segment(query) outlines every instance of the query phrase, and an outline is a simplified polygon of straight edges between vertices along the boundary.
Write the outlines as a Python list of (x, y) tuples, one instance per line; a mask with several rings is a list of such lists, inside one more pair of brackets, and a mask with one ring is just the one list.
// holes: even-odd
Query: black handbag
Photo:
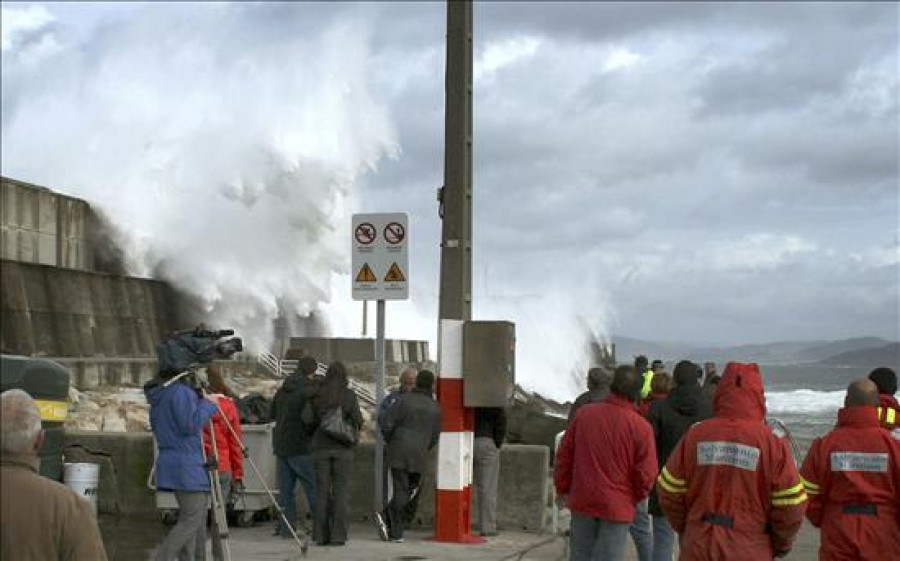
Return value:
[(344, 417), (342, 406), (337, 406), (326, 413), (322, 419), (320, 426), (324, 433), (333, 439), (343, 444), (350, 446), (356, 445), (359, 440), (358, 429)]

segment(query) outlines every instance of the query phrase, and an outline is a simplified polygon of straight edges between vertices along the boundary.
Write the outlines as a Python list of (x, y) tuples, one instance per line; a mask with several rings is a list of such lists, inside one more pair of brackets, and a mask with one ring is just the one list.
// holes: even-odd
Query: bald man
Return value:
[(850, 559), (900, 559), (900, 437), (880, 428), (877, 410), (879, 403), (878, 388), (871, 380), (863, 379), (852, 382), (848, 388), (844, 407), (838, 413), (838, 426), (827, 435), (814, 441), (801, 469), (804, 485), (810, 500), (806, 514), (810, 522), (821, 529), (819, 557), (823, 560)]
[(24, 390), (12, 389), (0, 395), (0, 430), (2, 434), (2, 468), (0, 501), (2, 505), (0, 532), (0, 558), (7, 560), (40, 560), (105, 561), (107, 557), (95, 517), (88, 502), (64, 485), (38, 475), (39, 458), (37, 453), (43, 442), (40, 413), (33, 399)]

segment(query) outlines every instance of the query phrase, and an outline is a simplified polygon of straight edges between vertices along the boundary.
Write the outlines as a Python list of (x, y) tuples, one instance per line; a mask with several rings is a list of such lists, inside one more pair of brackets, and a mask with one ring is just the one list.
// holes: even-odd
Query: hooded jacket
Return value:
[(880, 394), (880, 405), (877, 409), (878, 418), (884, 428), (890, 430), (894, 430), (900, 428), (900, 405), (897, 400), (893, 395), (885, 394)]
[(273, 445), (275, 456), (286, 457), (308, 455), (312, 453), (312, 432), (302, 420), (302, 412), (305, 406), (315, 393), (319, 383), (310, 378), (305, 378), (298, 374), (291, 374), (284, 381), (273, 397), (271, 412), (272, 416), (276, 423), (273, 433)]
[[(219, 399), (219, 407), (222, 411), (221, 413), (217, 411), (212, 417), (218, 463), (218, 472), (231, 472), (235, 481), (242, 480), (244, 475), (243, 466), (242, 429), (236, 406), (232, 398), (222, 395)], [(204, 440), (204, 450), (207, 458), (212, 457), (213, 451), (208, 424), (203, 428)], [(226, 426), (226, 419), (233, 429), (234, 433)], [(223, 412), (225, 414), (226, 418), (221, 417)]]
[[(670, 455), (691, 425), (709, 418), (713, 416), (712, 404), (703, 396), (700, 384), (694, 384), (678, 386), (664, 399), (652, 402), (649, 410), (648, 417), (654, 432), (657, 455), (660, 469), (664, 466)], [(649, 505), (650, 513), (658, 516), (664, 514), (659, 504), (658, 494), (654, 492), (651, 496)]]
[(865, 560), (900, 559), (900, 437), (881, 429), (875, 407), (857, 406), (839, 410), (837, 427), (827, 435), (814, 441), (804, 461), (801, 471), (803, 482), (810, 499), (806, 515), (814, 526), (821, 528), (820, 560)]
[(144, 386), (145, 395), (150, 405), (150, 421), (158, 449), (156, 464), (156, 484), (159, 489), (173, 491), (209, 491), (210, 484), (203, 453), (201, 435), (204, 427), (216, 411), (215, 404), (199, 396), (197, 391), (180, 381), (165, 387), (161, 378), (155, 378)]
[(713, 401), (714, 417), (691, 426), (668, 459), (657, 480), (661, 505), (673, 528), (680, 534), (680, 560), (708, 560), (757, 561), (787, 554), (801, 526), (807, 497), (796, 466), (786, 442), (776, 436), (764, 423), (766, 412), (762, 379), (757, 364), (729, 363), (719, 383)]
[(578, 411), (572, 423), (567, 429), (556, 455), (554, 481), (558, 495), (568, 495), (569, 508), (576, 514), (609, 522), (633, 522), (635, 515), (635, 505), (649, 496), (657, 471), (657, 462), (650, 425), (638, 412), (631, 401), (614, 394), (602, 402), (584, 405)]

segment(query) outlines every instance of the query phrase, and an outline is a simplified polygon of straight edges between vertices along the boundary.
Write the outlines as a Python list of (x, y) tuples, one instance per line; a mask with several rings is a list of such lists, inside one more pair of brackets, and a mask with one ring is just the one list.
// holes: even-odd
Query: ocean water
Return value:
[(834, 427), (837, 419), (837, 411), (842, 405), (847, 385), (853, 380), (865, 377), (872, 368), (857, 368), (811, 365), (760, 365), (765, 382), (768, 416), (781, 420), (787, 427), (804, 456), (813, 439), (825, 434)]

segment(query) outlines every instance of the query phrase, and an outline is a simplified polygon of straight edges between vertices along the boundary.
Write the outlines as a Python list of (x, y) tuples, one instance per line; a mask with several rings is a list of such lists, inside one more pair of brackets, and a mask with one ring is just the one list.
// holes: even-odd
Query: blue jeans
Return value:
[[(304, 489), (310, 513), (315, 513), (315, 467), (312, 454), (304, 455), (286, 457), (278, 456), (279, 503), (287, 519), (292, 525), (296, 525), (296, 507), (294, 497), (295, 482), (299, 479)], [(291, 535), (284, 525), (284, 520), (279, 520), (279, 533), (284, 536)]]
[(636, 510), (634, 522), (630, 526), (629, 531), (634, 542), (637, 552), (638, 561), (651, 561), (653, 552), (653, 536), (651, 524), (651, 518), (648, 509), (648, 499), (645, 499), (636, 505)]
[(653, 548), (652, 561), (672, 561), (674, 554), (675, 532), (664, 515), (653, 515)]
[(570, 561), (618, 561), (624, 558), (629, 523), (610, 522), (587, 516), (580, 515), (573, 512), (571, 518), (570, 541)]

